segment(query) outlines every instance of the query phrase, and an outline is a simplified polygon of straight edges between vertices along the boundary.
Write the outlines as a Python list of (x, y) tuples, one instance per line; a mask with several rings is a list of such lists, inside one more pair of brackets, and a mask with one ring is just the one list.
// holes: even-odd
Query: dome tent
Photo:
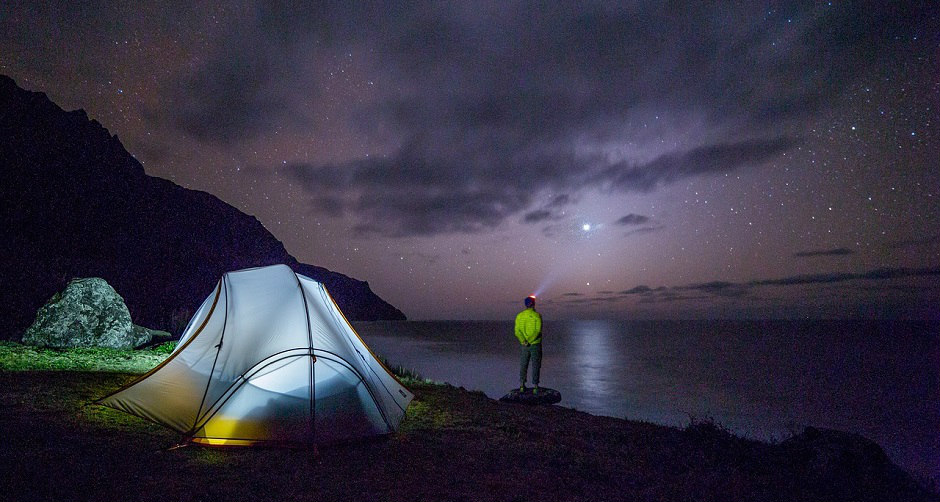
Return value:
[(284, 264), (226, 273), (193, 317), (168, 359), (134, 382), (97, 402), (147, 419), (183, 434), (186, 440), (199, 444), (240, 445), (283, 443), (321, 443), (395, 432), (413, 396), (378, 360), (352, 328), (322, 284), (294, 272)]

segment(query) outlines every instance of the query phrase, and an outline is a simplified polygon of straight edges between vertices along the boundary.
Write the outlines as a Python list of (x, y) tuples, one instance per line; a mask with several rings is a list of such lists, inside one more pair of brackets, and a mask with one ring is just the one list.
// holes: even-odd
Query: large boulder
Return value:
[(150, 341), (157, 332), (133, 324), (129, 312), (122, 297), (102, 278), (81, 278), (72, 280), (62, 292), (56, 294), (38, 311), (36, 319), (23, 335), (23, 344), (60, 348), (83, 347), (108, 347), (118, 349), (127, 349), (140, 346)]

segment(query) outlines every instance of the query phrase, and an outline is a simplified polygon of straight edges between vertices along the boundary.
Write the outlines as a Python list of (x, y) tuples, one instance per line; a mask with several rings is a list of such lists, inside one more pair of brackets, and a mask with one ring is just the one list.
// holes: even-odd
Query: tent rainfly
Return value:
[(390, 433), (396, 431), (413, 396), (378, 360), (352, 328), (322, 284), (294, 272), (284, 264), (226, 273), (193, 317), (170, 358), (134, 382), (97, 402), (158, 423), (182, 434), (190, 442), (209, 445), (314, 444)]

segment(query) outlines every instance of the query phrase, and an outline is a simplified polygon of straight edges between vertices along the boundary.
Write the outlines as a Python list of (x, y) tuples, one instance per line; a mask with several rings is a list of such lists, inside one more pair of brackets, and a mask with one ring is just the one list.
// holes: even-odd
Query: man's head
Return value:
[(524, 303), (526, 308), (531, 308), (535, 306), (535, 297), (533, 296), (529, 296), (525, 298)]

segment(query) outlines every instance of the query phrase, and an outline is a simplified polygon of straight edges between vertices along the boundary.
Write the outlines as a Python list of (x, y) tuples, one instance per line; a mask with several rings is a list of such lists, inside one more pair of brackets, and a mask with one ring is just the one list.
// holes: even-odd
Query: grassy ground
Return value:
[[(168, 450), (179, 439), (174, 432), (109, 408), (85, 405), (135, 378), (135, 374), (108, 372), (122, 366), (123, 357), (109, 356), (116, 366), (104, 365), (95, 371), (25, 370), (20, 347), (0, 345), (10, 360), (0, 357), (0, 500), (226, 500), (820, 500), (940, 500), (936, 494), (925, 490), (862, 440), (860, 448), (818, 448), (809, 436), (773, 445), (737, 438), (711, 423), (699, 423), (684, 430), (587, 414), (564, 408), (500, 404), (480, 393), (411, 379), (407, 384), (416, 395), (398, 434), (369, 441), (322, 446), (318, 449), (208, 448), (192, 446)], [(51, 358), (84, 359), (74, 352), (46, 355)], [(159, 355), (130, 353), (129, 359)]]
[(166, 359), (175, 346), (175, 342), (170, 342), (143, 350), (120, 350), (105, 348), (79, 348), (67, 350), (35, 347), (7, 341), (0, 341), (0, 370), (20, 371), (29, 370), (103, 371), (108, 372), (144, 373)]

